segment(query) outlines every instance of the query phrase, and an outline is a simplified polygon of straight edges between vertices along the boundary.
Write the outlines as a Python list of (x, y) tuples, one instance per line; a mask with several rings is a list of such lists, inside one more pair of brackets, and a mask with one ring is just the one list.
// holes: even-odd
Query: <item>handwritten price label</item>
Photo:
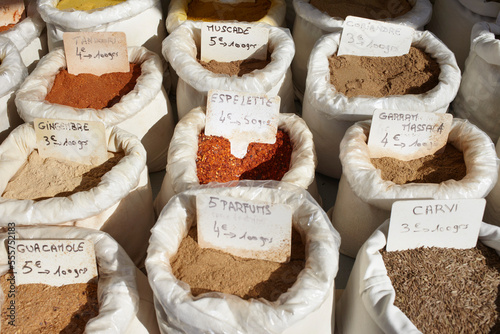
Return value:
[(75, 75), (82, 73), (89, 73), (99, 76), (106, 73), (123, 72), (129, 72), (130, 68), (128, 58), (127, 46), (125, 33), (121, 32), (65, 32), (63, 35), (63, 40), (67, 64), (68, 72)]
[(276, 135), (278, 127), (280, 100), (279, 96), (270, 98), (263, 94), (255, 94), (218, 90), (210, 90), (208, 94), (207, 110), (205, 132), (206, 135), (222, 136), (230, 141), (231, 145), (231, 154), (241, 159), (246, 155), (249, 143), (255, 142), (273, 144), (276, 142)]
[(34, 120), (35, 133), (39, 155), (43, 158), (50, 157), (72, 161), (84, 164), (97, 165), (103, 163), (107, 158), (107, 145), (104, 124), (100, 122), (89, 121), (67, 120), (43, 119), (38, 118)]
[(273, 204), (243, 200), (230, 197), (200, 194), (196, 196), (197, 214), (198, 244), (203, 248), (212, 248), (245, 258), (252, 258), (278, 262), (289, 262), (291, 249), (291, 233), (292, 211), (290, 207), (280, 204)]
[(2, 0), (0, 3), (0, 27), (18, 23), (24, 15), (25, 7), (23, 0)]
[(463, 249), (471, 248), (476, 246), (477, 241), (486, 203), (485, 199), (463, 199), (459, 200), (420, 200), (398, 201), (393, 204), (392, 208), (386, 250), (393, 251), (411, 249), (422, 247), (439, 247)]
[(268, 37), (269, 31), (268, 29), (247, 24), (229, 23), (203, 22), (201, 34), (201, 60), (207, 62), (211, 60), (215, 60), (221, 62), (227, 62), (248, 59), (254, 59), (265, 60), (267, 56)]
[(97, 276), (97, 270), (95, 253), (93, 243), (87, 240), (18, 240), (16, 244), (16, 259), (15, 272), (17, 285), (38, 283), (54, 286), (59, 286), (78, 283), (86, 283)]
[(412, 42), (414, 29), (401, 25), (366, 19), (352, 16), (348, 16), (345, 21), (337, 54), (338, 56), (345, 55), (380, 57), (402, 56), (408, 53)]
[(391, 157), (402, 160), (407, 161), (436, 153), (440, 149), (446, 144), (451, 127), (453, 116), (450, 114), (441, 114), (425, 112), (394, 111), (384, 110), (376, 110), (373, 115), (368, 142), (368, 146), (371, 158)]

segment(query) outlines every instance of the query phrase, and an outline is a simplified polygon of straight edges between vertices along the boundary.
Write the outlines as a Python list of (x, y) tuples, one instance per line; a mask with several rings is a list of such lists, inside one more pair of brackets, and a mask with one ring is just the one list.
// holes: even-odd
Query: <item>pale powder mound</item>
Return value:
[(377, 20), (381, 20), (389, 18), (395, 18), (405, 14), (413, 8), (407, 0), (358, 0), (354, 1), (350, 0), (311, 0), (310, 4), (332, 17), (339, 17), (343, 19), (350, 15)]
[(102, 176), (118, 163), (118, 161), (125, 155), (122, 153), (114, 153), (108, 152), (108, 160), (99, 166), (79, 164), (69, 161), (52, 158), (41, 158), (35, 149), (29, 156), (27, 161), (12, 178), (7, 185), (2, 197), (13, 199), (27, 199), (40, 200), (53, 197), (65, 197), (77, 192), (89, 190), (98, 185)]
[[(83, 333), (87, 322), (98, 315), (99, 309), (97, 294), (97, 283), (89, 283), (73, 284), (57, 287), (50, 286), (43, 284), (27, 284), (14, 287), (11, 283), (12, 274), (5, 274), (0, 279), (0, 284), (5, 297), (1, 310), (1, 333), (31, 334), (36, 333), (59, 333), (72, 334)], [(15, 305), (14, 313), (7, 308), (11, 305)], [(15, 314), (15, 320), (8, 317), (11, 313)]]
[(421, 94), (426, 92), (438, 85), (440, 71), (439, 64), (430, 56), (423, 51), (415, 47), (411, 47), (409, 53), (405, 55), (397, 57), (376, 57), (354, 56), (349, 55), (341, 56), (333, 55), (329, 58), (330, 78), (331, 84), (341, 93), (348, 97), (359, 96), (363, 96), (381, 97), (393, 95), (416, 94)]

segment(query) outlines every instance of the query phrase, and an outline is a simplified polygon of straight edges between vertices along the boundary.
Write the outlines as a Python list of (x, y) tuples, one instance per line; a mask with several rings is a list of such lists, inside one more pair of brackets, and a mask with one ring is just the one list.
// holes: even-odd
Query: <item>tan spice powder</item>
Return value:
[(418, 183), (440, 183), (452, 179), (459, 181), (465, 177), (466, 173), (466, 167), (462, 152), (458, 151), (452, 144), (447, 144), (443, 153), (430, 155), (421, 158), (408, 161), (403, 161), (398, 159), (386, 157), (380, 158), (374, 158), (370, 159), (375, 168), (380, 169), (382, 173), (381, 176), (383, 180), (391, 181), (397, 184)]
[[(9, 273), (0, 277), (0, 283), (4, 296), (1, 312), (1, 333), (31, 334), (36, 333), (63, 333), (70, 334), (83, 333), (87, 322), (98, 315), (99, 308), (96, 283), (71, 284), (59, 287), (55, 287), (42, 284), (27, 284), (14, 287), (15, 293), (12, 292), (11, 281), (6, 280), (14, 277)], [(11, 305), (15, 305), (15, 326), (9, 325), (11, 311), (7, 308)]]
[(242, 159), (237, 158), (230, 153), (230, 141), (222, 137), (212, 136), (206, 136), (204, 132), (200, 133), (198, 141), (198, 148), (196, 164), (197, 166), (197, 174), (200, 184), (205, 184), (211, 182), (227, 182), (235, 180), (275, 180), (280, 181), (285, 174), (290, 169), (291, 156), (293, 149), (290, 139), (287, 133), (282, 130), (278, 130), (275, 144), (250, 143), (248, 147), (246, 156)]
[(393, 304), (401, 309), (419, 330), (427, 334), (458, 333), (500, 333), (499, 313), (500, 259), (496, 252), (478, 242), (477, 248), (468, 249), (424, 248), (402, 251), (391, 252), (381, 251), (389, 277), (396, 292), (396, 298)]
[(207, 62), (198, 60), (202, 67), (214, 73), (221, 74), (226, 74), (230, 76), (242, 76), (246, 74), (250, 73), (255, 70), (259, 70), (264, 68), (271, 62), (269, 55), (266, 60), (249, 59), (227, 62), (220, 62), (213, 60)]
[(439, 64), (430, 56), (420, 49), (415, 47), (411, 47), (409, 53), (405, 55), (396, 57), (376, 57), (354, 56), (347, 55), (343, 56), (332, 55), (329, 59), (330, 77), (330, 81), (337, 91), (349, 97), (360, 96), (366, 96), (381, 97), (393, 95), (416, 94), (421, 94), (430, 90), (438, 85), (440, 71)]
[(100, 76), (83, 73), (76, 76), (68, 73), (66, 69), (62, 69), (56, 76), (52, 87), (45, 100), (51, 103), (65, 105), (77, 108), (89, 108), (98, 109), (109, 108), (120, 101), (121, 97), (127, 94), (134, 89), (137, 79), (141, 73), (140, 65), (131, 63), (130, 66), (130, 72), (123, 73), (117, 72), (104, 74)]
[(123, 153), (114, 153), (108, 152), (108, 160), (99, 166), (81, 164), (70, 161), (53, 158), (41, 158), (35, 149), (28, 157), (27, 161), (10, 180), (7, 185), (2, 197), (14, 199), (32, 199), (36, 201), (54, 197), (65, 197), (77, 192), (90, 190), (99, 184), (101, 177), (115, 166), (124, 155)]
[(395, 18), (405, 14), (413, 8), (407, 0), (358, 0), (354, 1), (340, 0), (311, 0), (310, 4), (321, 11), (326, 13), (330, 16), (345, 19), (348, 15), (376, 20), (380, 20), (390, 18)]
[(207, 248), (203, 249), (198, 246), (196, 225), (189, 230), (188, 236), (182, 241), (177, 253), (171, 260), (172, 271), (176, 278), (190, 285), (194, 297), (206, 292), (221, 292), (238, 296), (244, 299), (257, 298), (263, 298), (269, 301), (275, 301), (295, 283), (298, 275), (305, 266), (305, 247), (298, 232), (292, 231), (292, 249), (290, 263), (279, 263), (262, 260), (240, 258), (221, 251)]
[(247, 22), (251, 22), (258, 21), (267, 15), (268, 12), (271, 7), (271, 0), (255, 0), (255, 2), (243, 2), (235, 4), (224, 3), (217, 1), (211, 1), (193, 0), (188, 4), (187, 13), (187, 19), (197, 21), (208, 21), (231, 20)]

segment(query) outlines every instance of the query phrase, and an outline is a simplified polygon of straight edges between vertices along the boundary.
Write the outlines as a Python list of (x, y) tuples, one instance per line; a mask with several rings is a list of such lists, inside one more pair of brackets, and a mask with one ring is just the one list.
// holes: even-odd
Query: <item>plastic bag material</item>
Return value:
[[(166, 28), (168, 33), (170, 34), (185, 22), (196, 22), (201, 24), (201, 21), (196, 21), (188, 20), (188, 5), (192, 0), (171, 0), (169, 5), (168, 14), (166, 20)], [(261, 23), (277, 27), (284, 26), (285, 22), (286, 8), (285, 0), (271, 0), (271, 7), (265, 16), (258, 21), (251, 23)], [(230, 22), (237, 22), (235, 21), (227, 21)]]
[[(487, 203), (486, 204), (485, 212), (483, 220), (487, 223), (495, 225), (500, 226), (500, 182), (497, 182), (494, 187), (491, 191), (486, 198)], [(496, 152), (498, 157), (500, 158), (500, 138), (496, 144)], [(499, 175), (498, 179), (500, 180), (500, 169), (499, 171)]]
[[(155, 297), (155, 305), (161, 333), (304, 333), (293, 330), (295, 326), (305, 322), (309, 323), (309, 330), (330, 323), (332, 313), (312, 323), (307, 319), (327, 301), (338, 269), (338, 249), (340, 240), (321, 207), (302, 189), (287, 183), (272, 181), (241, 181), (234, 183), (204, 186), (184, 192), (173, 197), (163, 210), (152, 232), (146, 263), (149, 281)], [(215, 292), (193, 298), (188, 285), (176, 279), (172, 272), (169, 260), (177, 251), (180, 243), (195, 222), (196, 210), (196, 194), (206, 194), (235, 197), (244, 200), (256, 200), (289, 205), (292, 209), (292, 225), (300, 233), (306, 248), (306, 264), (294, 285), (274, 302), (269, 302), (261, 298), (257, 299), (245, 300), (232, 295)], [(327, 306), (332, 307), (332, 302)]]
[[(72, 227), (43, 226), (37, 227), (21, 227), (15, 226), (16, 239), (83, 239), (91, 241), (94, 245), (99, 276), (98, 287), (99, 315), (89, 320), (85, 328), (85, 333), (124, 333), (137, 313), (139, 297), (135, 277), (135, 266), (121, 246), (106, 233), (89, 229)], [(9, 268), (7, 252), (5, 247), (1, 247), (0, 254), (0, 275), (6, 274)], [(0, 233), (0, 239), (4, 245), (8, 237), (8, 233)], [(1, 300), (5, 303), (5, 297), (0, 290)]]
[(20, 118), (14, 103), (15, 92), (27, 76), (27, 70), (22, 60), (18, 50), (12, 42), (4, 37), (0, 37), (0, 145), (8, 135), (14, 128), (23, 123), (22, 119)]
[(159, 56), (143, 47), (130, 47), (128, 50), (129, 62), (141, 65), (141, 74), (138, 78), (134, 89), (122, 97), (119, 102), (108, 108), (99, 109), (85, 108), (78, 108), (46, 102), (45, 98), (50, 91), (56, 76), (61, 68), (66, 68), (66, 60), (63, 48), (57, 49), (46, 55), (17, 91), (15, 100), (20, 116), (27, 122), (31, 122), (36, 118), (68, 119), (73, 120), (100, 121), (107, 126), (117, 126), (139, 137), (148, 154), (147, 159), (148, 169), (153, 172), (165, 169), (168, 146), (175, 126), (171, 105), (168, 98), (162, 86), (163, 70)]
[[(39, 201), (29, 200), (17, 200), (0, 197), (0, 226), (6, 226), (10, 222), (16, 222), (16, 226), (47, 225), (67, 225), (91, 228), (101, 230), (108, 233), (123, 247), (134, 262), (140, 267), (145, 259), (148, 240), (150, 236), (150, 228), (154, 225), (155, 220), (152, 202), (152, 192), (146, 165), (146, 152), (138, 139), (126, 131), (114, 127), (106, 129), (108, 152), (124, 152), (125, 156), (107, 173), (101, 178), (101, 182), (95, 187), (87, 191), (78, 192), (66, 197), (55, 197)], [(37, 148), (35, 132), (33, 126), (27, 123), (16, 128), (0, 146), (0, 194), (3, 194), (8, 182), (22, 166), (31, 152)]]
[[(155, 211), (157, 216), (172, 196), (199, 185), (196, 163), (198, 148), (198, 137), (205, 127), (205, 108), (201, 107), (192, 110), (177, 124), (169, 150), (168, 161), (166, 172), (161, 188), (155, 200)], [(288, 134), (293, 147), (289, 171), (285, 173), (281, 181), (293, 184), (301, 188), (309, 190), (312, 196), (320, 200), (315, 178), (316, 158), (312, 136), (304, 121), (298, 116), (294, 114), (283, 114), (279, 114), (278, 127)]]
[[(379, 250), (386, 246), (389, 223), (388, 219), (376, 230), (363, 245), (357, 256), (346, 287), (336, 307), (337, 328), (339, 332), (344, 334), (357, 333), (373, 334), (394, 333), (421, 333), (402, 311), (394, 305), (396, 295)], [(482, 223), (479, 234), (479, 240), (484, 244), (500, 253), (500, 231), (498, 227)]]
[(354, 257), (361, 246), (373, 232), (385, 219), (389, 218), (392, 205), (396, 200), (413, 199), (473, 199), (486, 197), (497, 181), (498, 173), (498, 161), (492, 141), (486, 134), (474, 125), (464, 120), (454, 118), (448, 139), (449, 143), (463, 153), (467, 171), (466, 175), (462, 180), (458, 181), (452, 179), (439, 183), (412, 183), (400, 185), (382, 179), (380, 170), (376, 169), (371, 162), (367, 142), (371, 121), (363, 121), (357, 123), (348, 129), (340, 146), (340, 158), (342, 162), (343, 172), (339, 185), (335, 205), (329, 212), (334, 228), (339, 231), (342, 238), (341, 253)]
[(415, 31), (412, 46), (419, 47), (436, 60), (441, 70), (438, 86), (422, 94), (393, 95), (380, 98), (364, 96), (347, 97), (343, 94), (338, 92), (330, 82), (330, 72), (328, 58), (337, 51), (340, 39), (341, 32), (334, 33), (324, 36), (319, 40), (309, 59), (307, 85), (303, 106), (302, 114), (313, 135), (318, 156), (318, 172), (336, 178), (340, 177), (342, 169), (339, 158), (339, 145), (345, 132), (355, 121), (370, 119), (376, 109), (399, 110), (407, 111), (409, 110), (442, 113), (446, 112), (449, 105), (456, 95), (460, 84), (460, 71), (452, 53), (445, 45), (429, 32), (423, 32)]
[(160, 0), (128, 0), (115, 5), (91, 11), (78, 11), (80, 10), (63, 11), (56, 8), (57, 4), (60, 0), (38, 0), (38, 9), (42, 18), (46, 22), (47, 28), (49, 52), (55, 48), (63, 46), (63, 32), (70, 32), (86, 31), (101, 32), (113, 32), (118, 31), (126, 33), (128, 46), (143, 46), (157, 54), (161, 54), (161, 41), (166, 37), (166, 33)]
[[(335, 32), (341, 31), (344, 23), (344, 19), (332, 17), (309, 4), (309, 0), (293, 0), (293, 5), (296, 14), (293, 29), (293, 38), (297, 49), (295, 57), (292, 63), (292, 69), (294, 85), (298, 96), (301, 100), (306, 88), (307, 64), (311, 53), (317, 40), (323, 35)], [(431, 17), (432, 11), (432, 5), (429, 0), (409, 0), (413, 8), (407, 13), (393, 19), (386, 18), (391, 15), (385, 11), (380, 12), (380, 20), (392, 23), (405, 25), (417, 29), (423, 29), (424, 25), (428, 23)]]
[[(435, 0), (431, 20), (425, 28), (432, 32), (448, 46), (455, 55), (459, 67), (463, 71), (465, 62), (470, 50), (470, 39), (473, 26), (479, 22), (484, 22), (495, 23), (494, 17), (480, 15), (472, 11), (471, 9), (464, 6), (467, 2), (480, 4), (484, 2), (480, 0), (461, 1), (457, 0)], [(491, 13), (495, 18), (498, 14), (498, 10), (497, 13)], [(496, 7), (500, 4), (495, 3)], [(490, 2), (492, 5), (494, 2)]]
[(47, 39), (46, 33), (44, 32), (45, 24), (37, 10), (37, 5), (35, 0), (26, 0), (26, 7), (27, 17), (23, 19), (13, 27), (6, 31), (0, 33), (0, 37), (4, 37), (12, 41), (19, 51), (25, 65), (31, 70), (36, 66), (36, 62), (44, 55), (48, 52)]
[(163, 41), (163, 54), (179, 77), (177, 84), (177, 111), (179, 120), (192, 109), (197, 107), (206, 105), (208, 90), (213, 89), (261, 93), (270, 97), (277, 96), (281, 97), (280, 112), (295, 112), (294, 95), (290, 66), (295, 50), (294, 43), (288, 30), (263, 24), (256, 24), (257, 27), (264, 27), (269, 29), (269, 41), (268, 48), (271, 53), (271, 61), (263, 70), (255, 70), (240, 77), (214, 73), (202, 67), (197, 60), (197, 53), (200, 48), (201, 34), (201, 22), (188, 21), (171, 34)]
[(465, 68), (459, 90), (456, 98), (452, 104), (452, 108), (453, 112), (457, 117), (467, 119), (487, 133), (495, 143), (500, 137), (500, 124), (498, 106), (500, 103), (500, 71), (500, 40), (496, 39), (495, 34), (500, 36), (500, 26), (492, 23), (480, 22), (473, 26), (471, 38), (471, 49), (465, 64)]

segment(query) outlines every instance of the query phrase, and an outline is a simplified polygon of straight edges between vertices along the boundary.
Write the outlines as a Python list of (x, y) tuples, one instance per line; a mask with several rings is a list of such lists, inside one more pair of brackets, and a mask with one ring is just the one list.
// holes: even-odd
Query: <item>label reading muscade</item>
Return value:
[(406, 26), (367, 19), (352, 16), (348, 16), (345, 20), (337, 55), (347, 55), (381, 57), (401, 56), (408, 53), (410, 49), (412, 41), (414, 29)]
[(458, 199), (456, 200), (412, 200), (395, 202), (392, 207), (387, 242), (386, 251), (394, 251), (410, 249), (421, 247), (435, 247), (465, 249), (475, 247), (477, 241), (486, 203), (485, 199)]
[(247, 24), (231, 23), (203, 22), (201, 34), (201, 60), (207, 62), (211, 60), (222, 62), (226, 62), (249, 59), (265, 60), (267, 56), (268, 39), (269, 29)]
[(81, 73), (89, 73), (99, 76), (106, 73), (123, 72), (129, 72), (130, 68), (127, 49), (126, 36), (124, 32), (64, 32), (63, 39), (66, 58), (68, 71), (70, 74), (77, 75)]
[(249, 93), (218, 90), (210, 90), (208, 94), (207, 103), (205, 135), (221, 136), (229, 140), (231, 145), (231, 154), (241, 159), (246, 156), (248, 145), (253, 142), (272, 144), (276, 143), (276, 137), (278, 126), (280, 100), (279, 96), (269, 98), (263, 94), (255, 94)]
[(40, 157), (45, 158), (50, 157), (67, 160), (82, 164), (97, 165), (102, 163), (107, 160), (107, 147), (105, 129), (103, 122), (93, 121), (67, 120), (43, 119), (37, 117), (34, 121), (34, 125), (38, 151)]
[(196, 194), (198, 244), (203, 248), (213, 248), (241, 257), (259, 259), (283, 263), (289, 261), (291, 252), (292, 209), (288, 206), (283, 204), (273, 204), (244, 200), (225, 196)]
[(60, 286), (78, 283), (86, 283), (97, 276), (96, 258), (93, 243), (88, 240), (17, 240), (16, 245), (16, 261), (14, 270), (16, 279), (16, 285), (29, 284), (46, 284), (52, 286)]
[(0, 3), (0, 27), (18, 23), (24, 15), (25, 8), (23, 0), (2, 0)]
[(394, 111), (384, 110), (376, 110), (373, 115), (368, 142), (368, 146), (371, 158), (392, 157), (400, 160), (407, 161), (430, 155), (435, 153), (446, 145), (452, 122), (453, 116), (447, 113), (443, 114), (426, 112)]

